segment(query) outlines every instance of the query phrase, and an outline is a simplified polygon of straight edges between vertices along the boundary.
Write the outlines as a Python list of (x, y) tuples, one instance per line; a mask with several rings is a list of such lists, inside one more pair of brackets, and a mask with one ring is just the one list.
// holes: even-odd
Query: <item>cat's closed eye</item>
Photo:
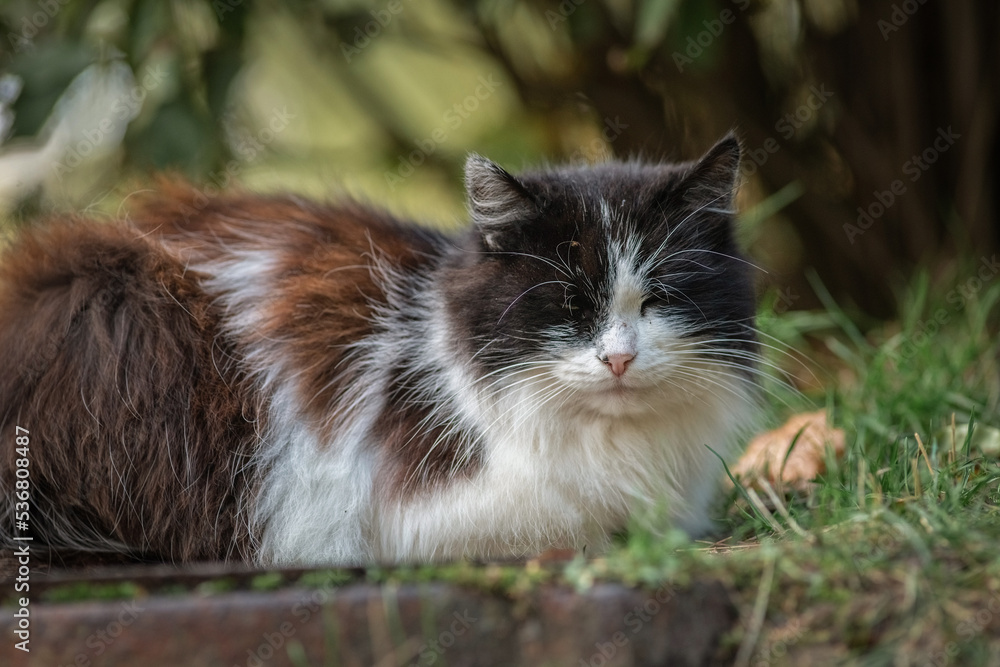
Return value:
[(590, 322), (594, 319), (596, 307), (592, 301), (585, 296), (576, 295), (572, 295), (564, 302), (564, 309), (575, 319), (581, 322)]

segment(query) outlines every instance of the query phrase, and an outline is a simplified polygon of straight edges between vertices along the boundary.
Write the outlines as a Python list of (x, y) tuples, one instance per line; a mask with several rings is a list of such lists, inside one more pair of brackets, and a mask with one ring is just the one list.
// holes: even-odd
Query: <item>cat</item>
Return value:
[[(733, 240), (733, 210), (741, 144), (729, 134), (698, 161), (665, 165), (630, 161), (529, 171), (515, 176), (483, 157), (469, 156), (464, 173), (472, 225), (456, 235), (405, 222), (353, 201), (326, 206), (295, 197), (223, 193), (210, 198), (188, 185), (170, 181), (117, 222), (70, 217), (27, 226), (0, 259), (0, 503), (4, 540), (15, 535), (15, 516), (26, 509), (34, 547), (121, 554), (170, 562), (223, 559), (260, 564), (359, 564), (526, 557), (553, 548), (601, 552), (637, 511), (663, 504), (673, 524), (694, 535), (707, 531), (724, 459), (734, 456), (741, 430), (754, 420), (758, 350), (752, 273)], [(14, 505), (18, 466), (29, 470), (30, 505)], [(18, 435), (29, 448), (14, 452)]]

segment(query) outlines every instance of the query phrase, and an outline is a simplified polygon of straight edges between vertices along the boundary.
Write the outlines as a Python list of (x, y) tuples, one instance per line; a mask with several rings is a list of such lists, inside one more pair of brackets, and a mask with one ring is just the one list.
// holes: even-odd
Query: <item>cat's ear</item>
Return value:
[(473, 154), (468, 157), (465, 166), (465, 182), (472, 220), (481, 232), (485, 245), (492, 250), (502, 249), (504, 237), (518, 230), (522, 224), (539, 213), (533, 196), (524, 188), (521, 182), (498, 165), (483, 157)]
[(680, 184), (683, 200), (695, 210), (704, 209), (716, 212), (731, 212), (734, 206), (734, 198), (739, 184), (740, 164), (742, 152), (740, 142), (733, 133), (729, 133), (709, 150), (690, 170), (683, 178)]

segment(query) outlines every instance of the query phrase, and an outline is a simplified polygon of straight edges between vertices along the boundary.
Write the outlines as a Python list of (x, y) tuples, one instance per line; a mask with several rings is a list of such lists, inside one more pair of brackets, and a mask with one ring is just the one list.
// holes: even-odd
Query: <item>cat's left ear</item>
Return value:
[(683, 178), (680, 184), (683, 200), (696, 210), (703, 209), (728, 212), (733, 210), (735, 196), (739, 183), (741, 152), (740, 142), (733, 133), (729, 133), (709, 150), (690, 170)]
[(538, 207), (533, 197), (518, 179), (490, 160), (474, 154), (468, 157), (465, 166), (465, 182), (472, 220), (481, 232), (485, 245), (492, 250), (502, 250), (504, 237), (517, 232), (524, 223), (537, 215)]

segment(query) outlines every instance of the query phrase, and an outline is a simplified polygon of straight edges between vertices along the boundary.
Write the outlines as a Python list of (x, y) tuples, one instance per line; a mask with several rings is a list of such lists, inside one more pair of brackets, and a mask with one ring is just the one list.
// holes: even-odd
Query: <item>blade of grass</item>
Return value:
[(787, 508), (771, 485), (764, 479), (759, 480), (761, 487), (767, 494), (777, 510), (788, 523), (790, 528), (796, 533), (808, 541), (815, 539), (797, 523)]
[(776, 564), (777, 556), (772, 554), (768, 559), (760, 583), (751, 616), (747, 624), (747, 630), (733, 664), (738, 667), (745, 667), (749, 664), (761, 632), (766, 616), (767, 606), (770, 599)]
[(919, 433), (914, 433), (920, 453), (923, 455), (925, 462), (927, 468), (932, 478), (934, 478), (935, 474), (930, 462), (930, 459), (920, 437)]
[(816, 270), (810, 269), (806, 271), (807, 280), (813, 288), (824, 307), (834, 321), (848, 336), (857, 347), (862, 350), (870, 350), (871, 346), (859, 329), (840, 307), (822, 282)]
[(784, 456), (778, 473), (777, 480), (780, 482), (783, 478), (785, 467), (792, 453), (799, 441), (801, 436), (808, 426), (808, 423), (797, 431)]
[(738, 493), (742, 496), (746, 503), (752, 507), (757, 514), (757, 519), (772, 526), (774, 520), (772, 515), (770, 522), (764, 514), (760, 513), (759, 509), (751, 498), (746, 489), (739, 480), (737, 480), (731, 472), (724, 458), (710, 446), (706, 444), (705, 446), (719, 459), (723, 466), (727, 476), (734, 486)]

